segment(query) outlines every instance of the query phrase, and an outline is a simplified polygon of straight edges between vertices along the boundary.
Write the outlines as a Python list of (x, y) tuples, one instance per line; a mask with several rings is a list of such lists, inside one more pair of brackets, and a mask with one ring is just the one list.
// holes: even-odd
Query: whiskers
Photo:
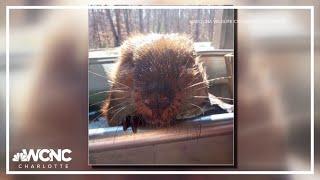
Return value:
[(119, 109), (114, 110), (116, 111), (111, 118), (110, 121), (112, 121), (114, 117), (122, 111), (126, 109), (127, 107), (131, 105), (132, 104), (129, 104), (124, 106), (117, 108)]
[(193, 87), (204, 84), (204, 85), (208, 85), (206, 84), (209, 83), (225, 79), (231, 79), (231, 76), (227, 76), (229, 77), (223, 77), (215, 78), (207, 80), (205, 80), (201, 82), (195, 83), (186, 87), (185, 90), (186, 90)]
[(114, 89), (116, 90), (102, 91), (95, 93), (89, 95), (89, 97), (90, 97), (101, 94), (108, 93), (116, 92), (119, 93), (128, 93), (129, 91), (118, 89)]
[(106, 101), (104, 100), (102, 101), (100, 101), (89, 105), (89, 107), (97, 105), (102, 103)]
[[(106, 94), (104, 93), (118, 93), (117, 98), (107, 99), (107, 100), (111, 101), (116, 100), (120, 100), (124, 99), (125, 100), (130, 97), (127, 95), (130, 94), (130, 87), (124, 84), (119, 82), (113, 81), (104, 76), (94, 72), (90, 71), (87, 71), (90, 73), (98, 77), (102, 78), (108, 82), (113, 84), (117, 84), (121, 86), (119, 87), (117, 87), (113, 86), (111, 90), (100, 91), (95, 93), (90, 94), (89, 96), (90, 98), (94, 96)], [(89, 107), (105, 102), (105, 99), (104, 101), (100, 101), (93, 104), (89, 105)]]
[(190, 104), (195, 107), (199, 109), (200, 109), (200, 110), (204, 116), (205, 112), (206, 111), (202, 110), (204, 109), (199, 106), (195, 104), (189, 102), (189, 104)]
[[(213, 95), (212, 94), (209, 90), (209, 87), (216, 83), (218, 81), (231, 78), (231, 76), (226, 76), (228, 77), (219, 77), (211, 79), (200, 81), (202, 82), (193, 82), (196, 80), (193, 80), (192, 84), (188, 84), (184, 89), (185, 91), (186, 98), (184, 102), (186, 105), (184, 109), (183, 110), (182, 114), (192, 114), (196, 112), (199, 112), (199, 113), (195, 113), (199, 115), (201, 110), (201, 114), (204, 115), (210, 110), (213, 101), (211, 100), (215, 99), (215, 101), (221, 101), (221, 103), (229, 103), (233, 104), (234, 99), (232, 98), (234, 97), (221, 97)], [(201, 91), (204, 90), (205, 88), (205, 91)]]
[(91, 71), (87, 71), (90, 73), (97, 76), (98, 77), (100, 77), (104, 79), (108, 82), (112, 84), (118, 84), (122, 86), (126, 89), (130, 89), (130, 87), (124, 84), (119, 82), (113, 81), (106, 77)]
[[(122, 102), (113, 106), (108, 108), (109, 109), (103, 110), (105, 111), (109, 111), (115, 108), (115, 107), (121, 106), (127, 103), (131, 103), (127, 101), (123, 101), (125, 102)], [(115, 110), (116, 112), (119, 108)], [(122, 107), (120, 107), (120, 108), (121, 108)]]
[[(233, 98), (219, 97), (215, 96), (215, 98), (225, 100), (233, 101)], [(204, 98), (202, 99), (207, 99), (210, 97), (208, 96), (193, 96), (190, 98), (202, 98), (200, 99)]]
[(98, 118), (102, 116), (102, 112), (100, 112), (99, 115), (94, 118), (95, 119), (89, 120), (93, 122), (94, 121), (98, 119)]

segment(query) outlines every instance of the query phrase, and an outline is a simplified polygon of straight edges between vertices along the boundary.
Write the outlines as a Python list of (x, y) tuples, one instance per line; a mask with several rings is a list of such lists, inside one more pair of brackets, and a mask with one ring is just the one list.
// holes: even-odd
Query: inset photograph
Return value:
[(124, 166), (146, 165), (155, 166), (204, 166), (235, 167), (235, 138), (234, 125), (235, 95), (234, 79), (236, 79), (234, 71), (235, 23), (234, 25), (235, 9), (213, 9), (196, 7), (192, 9), (177, 6), (177, 8), (160, 9), (150, 6), (141, 6), (141, 9), (133, 9), (129, 5), (127, 9), (119, 8), (89, 9), (89, 13), (88, 88), (88, 132), (88, 165), (97, 166), (119, 165)]

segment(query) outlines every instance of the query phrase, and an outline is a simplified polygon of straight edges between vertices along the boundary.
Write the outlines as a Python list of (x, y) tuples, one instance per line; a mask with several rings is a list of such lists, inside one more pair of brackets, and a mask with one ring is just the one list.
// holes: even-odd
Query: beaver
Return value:
[(172, 124), (178, 119), (199, 115), (203, 113), (202, 106), (208, 102), (208, 87), (207, 76), (202, 64), (195, 52), (192, 38), (184, 34), (152, 34), (143, 35), (136, 35), (127, 39), (120, 47), (120, 55), (116, 67), (112, 73), (110, 82), (112, 82), (109, 93), (101, 109), (102, 115), (106, 117), (109, 126), (115, 126), (122, 125), (125, 131), (131, 125), (133, 132), (137, 132), (137, 127), (141, 125), (149, 125), (154, 127), (165, 126)]

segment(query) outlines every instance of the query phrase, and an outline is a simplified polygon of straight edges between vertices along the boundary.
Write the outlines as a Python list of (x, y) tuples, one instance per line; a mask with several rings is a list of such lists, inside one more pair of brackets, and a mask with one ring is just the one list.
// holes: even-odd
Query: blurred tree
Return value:
[(141, 9), (139, 9), (139, 29), (142, 34), (144, 32), (143, 23), (143, 10)]
[(195, 22), (195, 36), (194, 34), (195, 38), (195, 41), (199, 41), (199, 30), (200, 32), (199, 28), (201, 24), (200, 20), (201, 18), (201, 11), (199, 8), (197, 11), (197, 18)]
[[(213, 26), (208, 26), (208, 38), (211, 39), (213, 38), (213, 30), (214, 26), (212, 25)], [(214, 12), (215, 14), (214, 10), (210, 9), (212, 10), (209, 10), (209, 20), (212, 24), (212, 22), (214, 19)]]
[(141, 33), (148, 33), (152, 32), (159, 33), (185, 33), (191, 35), (195, 41), (199, 42), (204, 41), (213, 43), (216, 48), (233, 48), (233, 23), (219, 23), (215, 24), (213, 20), (233, 20), (233, 10), (198, 9), (124, 9), (110, 10), (112, 9), (97, 10), (91, 9), (89, 12), (89, 49), (104, 48), (110, 48), (120, 46), (122, 41), (132, 34)]
[(112, 10), (108, 9), (106, 11), (107, 18), (108, 17), (111, 28), (114, 38), (114, 44), (115, 46), (119, 46), (120, 45), (120, 41), (118, 33), (113, 22), (113, 20), (111, 15), (111, 11)]
[(127, 33), (127, 35), (130, 35), (130, 31), (129, 16), (129, 12), (130, 14), (129, 10), (125, 9), (127, 10), (124, 10), (124, 15), (125, 25)]

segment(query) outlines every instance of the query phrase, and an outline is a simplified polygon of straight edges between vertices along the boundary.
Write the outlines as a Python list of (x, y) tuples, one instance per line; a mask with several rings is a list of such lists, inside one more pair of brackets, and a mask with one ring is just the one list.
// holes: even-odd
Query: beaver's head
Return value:
[(151, 41), (136, 49), (133, 59), (134, 59), (133, 85), (135, 104), (137, 113), (142, 115), (147, 123), (155, 125), (166, 125), (176, 118), (179, 113), (181, 108), (190, 94), (188, 90), (189, 86), (195, 83), (204, 81), (204, 76), (199, 70), (198, 64), (196, 60), (195, 53), (193, 47), (193, 42), (186, 36), (166, 35)]

